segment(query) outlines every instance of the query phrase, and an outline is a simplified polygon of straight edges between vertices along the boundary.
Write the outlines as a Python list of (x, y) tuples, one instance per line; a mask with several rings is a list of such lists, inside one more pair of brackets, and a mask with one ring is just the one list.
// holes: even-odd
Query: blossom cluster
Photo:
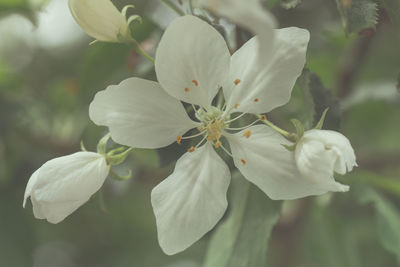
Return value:
[[(185, 15), (174, 20), (165, 31), (158, 45), (154, 62), (157, 82), (136, 77), (130, 78), (97, 93), (89, 108), (90, 119), (99, 126), (107, 126), (114, 141), (127, 147), (154, 149), (189, 140), (193, 144), (183, 156), (177, 160), (174, 172), (152, 190), (151, 200), (156, 220), (160, 246), (166, 254), (174, 254), (185, 250), (215, 226), (227, 209), (228, 204), (226, 195), (231, 178), (229, 167), (216, 151), (229, 155), (235, 166), (247, 180), (254, 184), (273, 200), (294, 199), (331, 192), (345, 192), (350, 188), (335, 181), (334, 173), (344, 174), (352, 170), (356, 163), (354, 151), (348, 139), (338, 132), (314, 128), (296, 135), (287, 133), (271, 123), (264, 114), (289, 102), (294, 85), (305, 64), (307, 47), (310, 37), (308, 30), (295, 27), (276, 29), (276, 20), (268, 11), (264, 10), (258, 0), (200, 0), (197, 4), (213, 14), (227, 19), (256, 35), (231, 55), (224, 37), (204, 20), (192, 15)], [(24, 201), (30, 196), (35, 217), (57, 224), (87, 201), (101, 187), (109, 172), (114, 154), (105, 153), (104, 148), (95, 153), (86, 151), (55, 159), (46, 163), (31, 176), (27, 186)], [(120, 13), (109, 0), (69, 0), (71, 11), (76, 20), (88, 34), (100, 41), (117, 42), (132, 42), (129, 25), (137, 16), (126, 19), (126, 8)], [(237, 125), (245, 115), (255, 117), (252, 122), (243, 126)]]

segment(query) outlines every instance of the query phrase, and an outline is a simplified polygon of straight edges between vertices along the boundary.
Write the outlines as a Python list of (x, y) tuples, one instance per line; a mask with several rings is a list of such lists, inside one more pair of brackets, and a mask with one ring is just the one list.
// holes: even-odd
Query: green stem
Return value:
[(292, 134), (280, 128), (268, 120), (267, 121), (266, 117), (262, 115), (258, 115), (256, 116), (260, 119), (263, 117), (265, 118), (264, 120), (259, 120), (271, 128), (287, 138), (291, 139), (292, 138)]
[(150, 61), (154, 64), (155, 62), (154, 58), (149, 55), (144, 51), (136, 40), (133, 40), (134, 49), (141, 55)]
[(159, 0), (164, 3), (169, 7), (175, 11), (178, 15), (183, 16), (186, 14), (177, 6), (170, 0)]

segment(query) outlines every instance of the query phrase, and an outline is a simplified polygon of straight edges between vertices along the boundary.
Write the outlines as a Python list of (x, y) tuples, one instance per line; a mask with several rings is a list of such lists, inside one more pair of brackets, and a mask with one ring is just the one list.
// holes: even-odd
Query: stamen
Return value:
[(242, 81), (240, 79), (236, 79), (235, 81), (234, 79), (234, 84), (237, 85)]
[(203, 135), (206, 131), (207, 130), (202, 130), (202, 131), (196, 134), (190, 136), (186, 136), (182, 137), (181, 135), (181, 140), (189, 139), (197, 137)]
[(251, 134), (251, 130), (247, 130), (243, 135), (244, 136), (247, 138), (250, 138)]
[(195, 148), (197, 149), (205, 140), (206, 140), (207, 136), (206, 134), (203, 139), (197, 144)]
[(185, 88), (184, 90), (186, 93), (190, 92), (190, 89), (189, 88)]
[(225, 128), (228, 130), (243, 130), (248, 128), (255, 124), (259, 121), (261, 120), (259, 119), (256, 120), (252, 123), (246, 126), (238, 128)]
[(192, 80), (192, 82), (195, 86), (199, 86), (197, 85), (199, 84), (197, 80)]
[(178, 136), (176, 140), (177, 143), (180, 144), (181, 144), (182, 138), (182, 136)]
[(239, 115), (233, 119), (230, 120), (225, 122), (225, 124), (228, 124), (244, 116), (246, 113), (243, 113)]
[(266, 115), (261, 115), (260, 120), (261, 121), (265, 121), (267, 119)]
[(246, 160), (242, 159), (240, 159), (241, 163), (244, 165), (246, 165)]
[(234, 108), (238, 108), (240, 104), (241, 103), (236, 103), (234, 106)]
[(221, 147), (222, 145), (222, 144), (218, 139), (218, 141), (214, 143), (214, 147), (217, 148)]
[(256, 98), (255, 97), (254, 102), (258, 102), (259, 100), (260, 99)]
[(193, 146), (189, 148), (188, 151), (189, 152), (191, 153), (195, 151), (195, 146), (194, 148)]
[(219, 147), (223, 149), (223, 151), (233, 158), (232, 154), (221, 144)]

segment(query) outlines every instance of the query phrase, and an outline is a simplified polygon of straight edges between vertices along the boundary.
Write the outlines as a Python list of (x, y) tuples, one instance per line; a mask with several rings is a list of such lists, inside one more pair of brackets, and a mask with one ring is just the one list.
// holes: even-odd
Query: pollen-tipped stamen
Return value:
[(237, 128), (225, 128), (228, 130), (237, 131), (246, 129), (252, 126), (261, 120), (259, 119), (256, 120), (250, 124), (246, 126)]

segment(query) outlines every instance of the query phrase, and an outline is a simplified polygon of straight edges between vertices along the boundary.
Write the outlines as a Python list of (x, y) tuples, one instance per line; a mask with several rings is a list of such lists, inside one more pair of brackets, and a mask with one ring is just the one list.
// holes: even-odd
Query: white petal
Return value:
[(332, 185), (332, 186), (336, 185), (338, 187), (338, 191), (348, 191), (350, 187), (335, 182), (334, 177), (334, 166), (337, 161), (339, 155), (335, 149), (326, 150), (324, 144), (320, 142), (315, 140), (305, 141), (304, 140), (299, 142), (296, 148), (295, 154), (295, 158), (298, 169), (302, 176), (306, 179), (313, 183), (320, 184)]
[(273, 15), (262, 7), (260, 0), (249, 0), (245, 1), (241, 0), (200, 0), (199, 4), (207, 8), (213, 12), (221, 16), (226, 18), (250, 31), (254, 34), (259, 36), (260, 40), (260, 45), (255, 48), (259, 51), (253, 51), (256, 52), (259, 63), (265, 65), (265, 62), (270, 58), (274, 41), (273, 29), (276, 28), (276, 22)]
[[(257, 50), (259, 39), (258, 37), (254, 37), (250, 40), (232, 56), (230, 77), (228, 86), (224, 86), (224, 92), (225, 96), (228, 100), (228, 108), (233, 106), (239, 103), (238, 111), (253, 113), (265, 113), (270, 111), (275, 108), (285, 104), (289, 101), (294, 84), (301, 73), (305, 63), (307, 46), (309, 39), (309, 32), (304, 29), (293, 27), (275, 30), (276, 40), (272, 52), (272, 58), (268, 61), (261, 64), (256, 64), (258, 59)], [(239, 79), (241, 82), (235, 86), (233, 81)]]
[(245, 131), (231, 135), (227, 135), (231, 148), (235, 166), (240, 170), (244, 177), (256, 185), (268, 195), (272, 199), (294, 199), (312, 195), (319, 195), (331, 191), (338, 191), (337, 186), (313, 183), (303, 178), (298, 170), (295, 162), (294, 153), (285, 149), (282, 144), (290, 145), (288, 141), (267, 126), (257, 125), (249, 128), (252, 135), (248, 139), (243, 135)]
[(26, 204), (27, 198), (31, 196), (31, 193), (33, 188), (37, 181), (38, 175), (40, 168), (33, 173), (28, 181), (25, 191), (24, 196), (23, 204), (23, 208), (25, 208)]
[(335, 164), (334, 170), (341, 174), (352, 171), (353, 167), (357, 166), (355, 153), (353, 149), (349, 140), (342, 134), (338, 132), (329, 130), (318, 130), (314, 129), (312, 130), (306, 131), (303, 137), (303, 140), (313, 140), (318, 141), (322, 143), (327, 147), (335, 151), (338, 156), (338, 160)]
[(73, 16), (77, 22), (87, 34), (100, 41), (118, 42), (118, 34), (126, 35), (128, 30), (129, 31), (126, 19), (113, 4), (110, 0), (69, 0), (69, 7)]
[(227, 207), (226, 193), (230, 182), (230, 173), (228, 168), (224, 161), (217, 155), (210, 144), (207, 144), (191, 153), (187, 152), (177, 162), (174, 172), (156, 187), (153, 189), (151, 197), (154, 211), (156, 218), (159, 242), (161, 247), (166, 254), (171, 255), (183, 251), (199, 239), (206, 233), (213, 228), (218, 221), (223, 215)]
[(169, 26), (165, 32), (159, 44), (156, 55), (155, 64), (155, 68), (158, 80), (164, 89), (171, 95), (183, 101), (194, 104), (200, 105), (207, 108), (228, 76), (229, 70), (230, 54), (225, 41), (221, 35), (212, 27), (200, 19), (189, 15), (174, 20)]
[(52, 223), (59, 223), (74, 211), (89, 200), (92, 195), (100, 189), (109, 172), (109, 168), (104, 157), (96, 153), (90, 152), (78, 152), (73, 154), (48, 161), (39, 169), (36, 180), (31, 189), (31, 198), (34, 209), (35, 216), (40, 219), (45, 218)]
[(137, 78), (130, 78), (122, 82), (118, 85), (110, 86), (105, 90), (97, 93), (89, 109), (89, 114), (92, 121), (98, 125), (103, 125), (109, 127), (113, 140), (121, 144), (137, 148), (157, 148), (166, 146), (176, 141), (177, 137), (182, 135), (190, 129), (199, 126), (199, 124), (191, 120), (188, 116), (182, 104), (177, 100), (170, 96), (155, 82)]

